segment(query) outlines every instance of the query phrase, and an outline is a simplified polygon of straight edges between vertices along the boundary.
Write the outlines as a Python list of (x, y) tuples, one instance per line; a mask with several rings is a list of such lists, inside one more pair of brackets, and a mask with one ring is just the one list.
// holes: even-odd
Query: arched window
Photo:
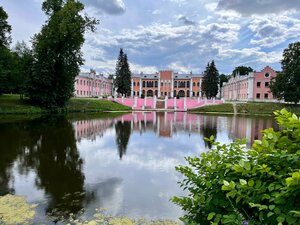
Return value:
[(137, 83), (133, 82), (133, 86), (136, 86), (136, 84)]

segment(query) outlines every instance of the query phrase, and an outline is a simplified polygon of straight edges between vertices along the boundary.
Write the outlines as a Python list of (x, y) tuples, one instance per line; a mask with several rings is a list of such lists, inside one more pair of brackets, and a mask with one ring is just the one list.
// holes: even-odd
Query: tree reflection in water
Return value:
[[(217, 118), (215, 117), (208, 116), (204, 116), (204, 121), (203, 125), (201, 129), (201, 133), (203, 136), (203, 138), (211, 138), (209, 137), (214, 136), (216, 140), (217, 136)], [(211, 142), (208, 141), (204, 139), (205, 147), (208, 147), (210, 149), (212, 146)]]
[[(1, 189), (8, 192), (8, 183), (10, 176), (8, 172), (13, 161), (18, 157), (19, 165), (19, 170), (22, 174), (26, 174), (31, 169), (35, 170), (37, 175), (36, 182), (37, 187), (44, 190), (47, 197), (47, 206), (46, 211), (47, 215), (53, 217), (54, 221), (67, 216), (71, 213), (76, 214), (83, 208), (83, 202), (85, 198), (84, 183), (84, 176), (82, 172), (82, 160), (79, 155), (76, 145), (76, 141), (72, 124), (65, 117), (50, 117), (14, 124), (15, 129), (8, 129), (9, 131), (1, 129), (4, 135), (0, 135), (0, 139), (1, 143), (5, 143), (4, 150), (0, 154), (1, 161), (5, 159), (6, 163), (0, 162), (1, 185)], [(15, 141), (1, 141), (5, 138), (7, 140), (17, 140)], [(18, 138), (11, 139), (13, 136)]]
[(120, 159), (122, 159), (123, 155), (126, 154), (126, 151), (128, 143), (130, 138), (131, 130), (131, 123), (128, 121), (117, 121), (115, 125), (116, 137), (116, 141), (119, 154)]

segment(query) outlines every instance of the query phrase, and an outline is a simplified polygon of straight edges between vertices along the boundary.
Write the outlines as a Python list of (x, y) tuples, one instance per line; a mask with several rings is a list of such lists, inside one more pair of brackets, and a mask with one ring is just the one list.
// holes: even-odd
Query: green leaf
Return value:
[(216, 213), (212, 212), (208, 214), (207, 219), (208, 220), (212, 220)]
[(272, 210), (275, 208), (275, 205), (269, 205), (269, 209)]
[(240, 184), (243, 185), (247, 185), (247, 181), (243, 179), (239, 179)]
[(225, 180), (223, 180), (223, 184), (226, 186), (229, 186), (230, 185), (229, 182), (228, 182)]
[(281, 215), (276, 218), (277, 222), (282, 223), (285, 221), (285, 217), (282, 215)]
[(253, 187), (255, 183), (254, 180), (249, 180), (248, 183), (249, 186), (252, 187)]

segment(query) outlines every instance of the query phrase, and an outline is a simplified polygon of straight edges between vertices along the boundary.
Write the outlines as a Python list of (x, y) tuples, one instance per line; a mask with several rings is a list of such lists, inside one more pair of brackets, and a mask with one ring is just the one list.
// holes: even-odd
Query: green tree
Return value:
[(129, 67), (127, 55), (124, 53), (122, 48), (121, 48), (119, 53), (118, 60), (116, 66), (116, 72), (115, 85), (117, 89), (117, 93), (118, 93), (125, 96), (130, 96), (131, 88), (131, 74), (130, 67)]
[(254, 71), (251, 67), (243, 66), (238, 66), (237, 68), (236, 66), (232, 73), (233, 76), (235, 77), (237, 74), (242, 75), (248, 75), (249, 73)]
[(30, 48), (28, 47), (24, 41), (22, 43), (18, 42), (13, 50), (13, 55), (15, 64), (15, 68), (12, 79), (13, 81), (13, 85), (14, 91), (19, 94), (20, 94), (20, 98), (23, 99), (23, 97), (27, 92), (27, 88), (29, 84), (29, 78), (32, 72), (33, 60), (32, 52)]
[(283, 99), (287, 102), (291, 102), (298, 103), (300, 99), (300, 42), (297, 42), (289, 44), (288, 48), (284, 50), (283, 55), (283, 60), (281, 61), (282, 67), (282, 73), (279, 73), (276, 78), (273, 78), (271, 82), (270, 88), (274, 96), (275, 96), (279, 99)]
[(34, 37), (33, 42), (33, 57), (34, 55), (33, 71), (30, 80), (29, 95), (31, 100), (37, 104), (48, 108), (63, 107), (69, 99), (73, 95), (75, 78), (78, 74), (80, 70), (79, 68), (83, 63), (81, 48), (84, 42), (84, 33), (89, 30), (94, 32), (95, 26), (98, 22), (94, 19), (82, 14), (84, 6), (81, 2), (74, 0), (45, 0), (41, 7), (48, 17), (46, 24), (42, 28), (41, 32)]
[(212, 60), (212, 62), (208, 64), (204, 73), (204, 75), (201, 88), (203, 92), (208, 99), (210, 99), (214, 97), (218, 94), (219, 77), (219, 73), (215, 65), (214, 60)]
[(10, 35), (11, 31), (11, 27), (8, 23), (7, 21), (8, 17), (7, 13), (4, 11), (3, 7), (0, 6), (0, 94), (4, 93), (9, 91), (10, 84), (11, 68), (11, 62), (12, 58), (11, 57), (11, 53), (9, 47), (10, 42), (11, 44), (11, 39)]
[[(173, 197), (172, 201), (182, 207), (185, 212), (182, 220), (189, 224), (199, 224), (203, 225), (214, 224), (246, 224), (256, 225), (275, 224), (300, 224), (300, 185), (300, 153), (299, 149), (300, 143), (300, 118), (284, 109), (275, 113), (277, 122), (282, 128), (278, 133), (271, 128), (264, 130), (262, 140), (256, 140), (251, 148), (247, 149), (245, 141), (238, 140), (230, 144), (213, 143), (214, 147), (209, 151), (202, 153), (200, 157), (187, 157), (188, 166), (179, 166), (175, 168), (186, 177), (181, 183), (181, 187), (188, 190), (189, 194), (185, 197)], [(214, 141), (213, 135), (209, 140)]]
[(220, 80), (220, 88), (224, 87), (223, 86), (223, 83), (226, 82), (228, 82), (229, 78), (229, 75), (222, 74), (219, 76)]
[(10, 35), (11, 31), (11, 27), (8, 23), (7, 21), (8, 17), (7, 13), (4, 11), (3, 7), (0, 6), (0, 46), (2, 47), (4, 46), (8, 48), (10, 43), (11, 43), (11, 39)]

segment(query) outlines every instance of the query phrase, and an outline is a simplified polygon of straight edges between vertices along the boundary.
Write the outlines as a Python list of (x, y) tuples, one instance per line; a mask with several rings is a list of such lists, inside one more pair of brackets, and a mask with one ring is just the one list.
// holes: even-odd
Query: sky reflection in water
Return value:
[(40, 203), (37, 209), (37, 221), (45, 221), (45, 214), (51, 216), (51, 220), (55, 220), (70, 213), (79, 213), (84, 208), (83, 218), (89, 218), (97, 207), (107, 209), (108, 213), (116, 216), (123, 215), (136, 218), (141, 217), (153, 219), (161, 218), (166, 219), (177, 219), (181, 214), (180, 209), (169, 201), (171, 196), (184, 194), (178, 186), (176, 182), (182, 178), (173, 168), (179, 164), (184, 164), (184, 157), (198, 155), (211, 146), (203, 140), (203, 136), (209, 137), (213, 134), (218, 142), (229, 143), (234, 137), (242, 138), (247, 137), (250, 141), (261, 136), (259, 130), (274, 126), (273, 118), (260, 118), (209, 116), (189, 114), (181, 112), (173, 113), (153, 113), (133, 113), (112, 119), (67, 119), (63, 117), (57, 117), (45, 118), (22, 122), (0, 124), (0, 141), (1, 145), (0, 158), (0, 194), (11, 193), (19, 195), (25, 195), (30, 203)]

